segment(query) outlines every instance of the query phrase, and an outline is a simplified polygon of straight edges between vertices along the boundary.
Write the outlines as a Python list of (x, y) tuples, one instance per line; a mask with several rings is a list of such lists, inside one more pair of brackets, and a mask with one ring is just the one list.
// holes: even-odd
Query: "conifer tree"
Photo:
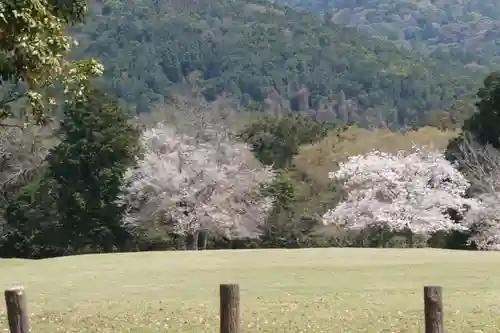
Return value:
[(116, 202), (121, 190), (124, 172), (131, 166), (135, 164), (138, 156), (138, 141), (140, 133), (130, 122), (126, 111), (114, 100), (96, 90), (88, 89), (86, 101), (76, 100), (65, 105), (63, 119), (60, 124), (61, 143), (50, 152), (48, 158), (49, 172), (56, 182), (56, 204), (60, 217), (61, 230), (64, 234), (68, 247), (75, 251), (89, 248), (95, 251), (110, 251), (115, 247), (119, 248), (126, 242), (128, 234), (122, 225), (122, 209)]

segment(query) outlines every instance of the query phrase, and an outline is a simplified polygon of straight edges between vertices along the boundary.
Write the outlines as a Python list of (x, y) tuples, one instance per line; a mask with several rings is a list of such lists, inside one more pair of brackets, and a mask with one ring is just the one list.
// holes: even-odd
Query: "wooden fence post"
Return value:
[(235, 284), (220, 284), (220, 333), (239, 333), (239, 325), (240, 317), (239, 308), (240, 298), (239, 289), (239, 285)]
[(18, 286), (20, 287), (15, 287), (5, 290), (5, 298), (7, 309), (7, 315), (9, 328), (11, 333), (29, 333), (29, 318), (27, 310), (26, 298), (23, 286)]
[(443, 312), (442, 289), (440, 286), (424, 286), (424, 302), (425, 324), (425, 333), (444, 333), (443, 320)]

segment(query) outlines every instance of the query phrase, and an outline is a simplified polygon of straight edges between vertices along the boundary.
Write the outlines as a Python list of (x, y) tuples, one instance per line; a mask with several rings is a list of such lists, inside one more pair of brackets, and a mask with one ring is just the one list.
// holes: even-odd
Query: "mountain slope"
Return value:
[(221, 94), (229, 94), (237, 97), (246, 107), (261, 108), (270, 102), (281, 103), (282, 99), (308, 100), (300, 105), (334, 117), (342, 116), (344, 120), (381, 121), (394, 126), (418, 122), (431, 110), (445, 107), (458, 97), (473, 92), (479, 77), (464, 68), (450, 66), (447, 62), (422, 59), (387, 42), (359, 35), (356, 31), (331, 24), (325, 24), (314, 16), (257, 0), (197, 0), (100, 0), (91, 6), (91, 14), (86, 25), (74, 31), (82, 45), (74, 56), (95, 56), (101, 59), (106, 69), (104, 84), (121, 98), (143, 111), (156, 101), (162, 101), (173, 88), (195, 82), (209, 100)]
[(348, 26), (355, 26), (372, 36), (379, 36), (395, 42), (420, 54), (444, 58), (448, 57), (473, 69), (483, 71), (500, 68), (500, 45), (498, 41), (500, 37), (500, 2), (496, 1), (474, 0), (277, 0), (278, 3), (286, 4), (302, 10), (325, 14), (326, 19), (336, 23)]

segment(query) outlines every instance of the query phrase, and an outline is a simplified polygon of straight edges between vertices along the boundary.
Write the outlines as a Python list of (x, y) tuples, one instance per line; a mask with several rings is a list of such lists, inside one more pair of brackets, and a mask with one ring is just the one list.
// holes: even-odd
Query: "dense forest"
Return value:
[(448, 59), (458, 64), (464, 65), (473, 70), (484, 72), (498, 69), (500, 65), (500, 46), (498, 42), (500, 35), (500, 4), (495, 1), (467, 0), (428, 0), (422, 1), (414, 0), (278, 0), (274, 2), (292, 6), (299, 9), (322, 15), (324, 19), (341, 25), (355, 27), (371, 36), (375, 36), (394, 42), (398, 45), (417, 54), (442, 59)]
[(451, 66), (449, 57), (437, 60), (424, 59), (391, 43), (364, 36), (355, 30), (324, 21), (311, 15), (257, 0), (245, 1), (174, 1), (133, 0), (127, 1), (106, 0), (93, 2), (85, 25), (73, 29), (81, 45), (73, 55), (78, 58), (89, 56), (100, 58), (106, 68), (103, 83), (108, 90), (137, 109), (139, 113), (149, 110), (152, 105), (168, 101), (172, 91), (179, 89), (199, 89), (209, 101), (221, 95), (236, 97), (242, 106), (253, 109), (267, 109), (279, 113), (286, 106), (294, 110), (303, 109), (324, 120), (356, 121), (372, 125), (386, 125), (392, 128), (408, 127), (422, 122), (431, 110), (445, 109), (460, 97), (470, 96), (482, 76), (460, 66)]

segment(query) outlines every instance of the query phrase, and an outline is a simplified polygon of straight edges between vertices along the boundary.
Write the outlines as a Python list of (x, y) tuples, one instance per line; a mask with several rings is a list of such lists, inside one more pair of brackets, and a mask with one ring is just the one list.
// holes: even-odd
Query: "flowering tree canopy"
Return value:
[(393, 154), (374, 151), (365, 155), (350, 157), (347, 162), (341, 163), (338, 171), (330, 173), (329, 178), (343, 181), (348, 194), (346, 200), (338, 205), (335, 209), (329, 211), (322, 217), (325, 224), (336, 224), (345, 226), (351, 229), (362, 229), (373, 226), (387, 226), (394, 230), (399, 231), (409, 228), (412, 232), (425, 234), (440, 230), (465, 229), (465, 223), (456, 223), (449, 213), (458, 213), (461, 217), (469, 209), (481, 205), (474, 199), (464, 198), (464, 194), (469, 185), (467, 179), (461, 174), (438, 152), (425, 149), (417, 149), (412, 153), (400, 152)]
[(144, 131), (142, 138), (145, 154), (138, 167), (129, 171), (126, 177), (127, 186), (123, 202), (128, 206), (126, 220), (127, 225), (135, 226), (156, 218), (163, 218), (172, 221), (176, 234), (196, 234), (200, 231), (207, 231), (221, 234), (229, 238), (254, 237), (258, 235), (259, 227), (264, 221), (273, 204), (273, 200), (264, 194), (263, 187), (274, 180), (274, 174), (270, 168), (263, 167), (255, 159), (247, 146), (215, 131), (211, 132), (207, 130), (202, 139), (179, 133), (174, 127), (158, 126)]

